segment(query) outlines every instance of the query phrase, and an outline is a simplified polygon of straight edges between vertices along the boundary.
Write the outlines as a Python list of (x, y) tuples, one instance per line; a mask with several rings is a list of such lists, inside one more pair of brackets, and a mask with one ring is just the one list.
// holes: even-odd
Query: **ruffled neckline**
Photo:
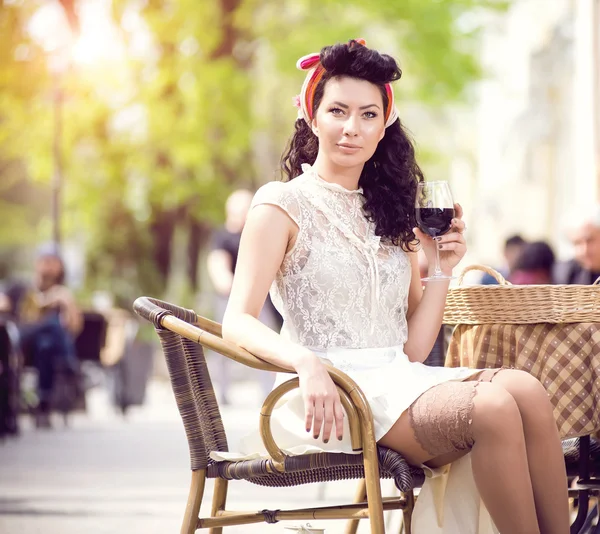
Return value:
[(360, 188), (353, 190), (348, 189), (339, 184), (335, 183), (329, 182), (320, 177), (313, 167), (309, 164), (301, 164), (302, 171), (309, 176), (319, 185), (324, 188), (337, 192), (349, 195), (363, 194), (363, 190), (364, 189)]

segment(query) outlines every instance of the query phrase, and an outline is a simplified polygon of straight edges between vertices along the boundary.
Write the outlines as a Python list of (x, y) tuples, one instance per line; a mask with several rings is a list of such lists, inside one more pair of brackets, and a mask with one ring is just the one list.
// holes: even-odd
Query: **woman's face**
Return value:
[(371, 158), (385, 133), (383, 97), (378, 87), (367, 81), (346, 77), (331, 78), (326, 84), (323, 97), (312, 123), (312, 128), (319, 141), (319, 151), (336, 165), (347, 167), (362, 165)]

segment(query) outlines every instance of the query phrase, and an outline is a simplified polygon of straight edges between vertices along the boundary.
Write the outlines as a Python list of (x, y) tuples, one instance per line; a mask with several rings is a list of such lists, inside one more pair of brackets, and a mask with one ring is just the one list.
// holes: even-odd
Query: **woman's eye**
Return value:
[(339, 115), (343, 113), (343, 112), (344, 111), (339, 108), (332, 108), (331, 107), (330, 112), (335, 115)]
[(370, 111), (368, 111), (364, 114), (367, 118), (372, 119), (370, 118), (375, 118), (377, 117), (377, 113)]

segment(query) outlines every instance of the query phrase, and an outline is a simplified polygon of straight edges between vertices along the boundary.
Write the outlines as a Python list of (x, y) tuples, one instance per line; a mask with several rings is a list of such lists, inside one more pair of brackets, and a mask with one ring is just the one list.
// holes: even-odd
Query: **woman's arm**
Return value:
[(309, 359), (315, 355), (302, 347), (287, 341), (262, 323), (258, 319), (270, 287), (286, 253), (297, 233), (295, 223), (278, 207), (266, 204), (254, 207), (250, 212), (242, 234), (236, 271), (226, 311), (223, 320), (223, 337), (266, 361), (293, 371), (305, 358)]
[[(416, 253), (411, 253), (411, 285), (409, 291), (407, 319), (408, 323), (408, 339), (404, 347), (405, 352), (412, 362), (422, 362), (427, 358), (433, 347), (441, 327), (444, 310), (449, 284), (449, 280), (430, 281), (423, 291)], [(453, 222), (451, 231), (435, 240), (416, 229), (414, 230), (426, 255), (430, 266), (434, 265), (435, 247), (440, 247), (440, 264), (445, 275), (451, 275), (453, 269), (459, 262), (466, 252), (466, 245), (463, 235), (465, 225), (462, 219), (462, 209), (459, 204), (455, 204), (456, 217)]]
[(412, 362), (422, 362), (427, 358), (433, 347), (440, 330), (449, 283), (449, 281), (438, 281), (427, 284), (427, 286), (423, 291), (416, 253), (411, 253), (411, 284), (409, 292), (408, 325), (408, 339), (403, 350)]
[(299, 228), (281, 208), (270, 204), (257, 205), (250, 211), (242, 234), (235, 276), (226, 312), (223, 321), (223, 337), (266, 361), (297, 372), (305, 405), (307, 433), (312, 427), (314, 438), (318, 437), (323, 423), (323, 440), (328, 442), (334, 419), (338, 440), (342, 435), (343, 413), (337, 390), (325, 367), (314, 353), (299, 345), (286, 340), (263, 324), (258, 319), (270, 287), (287, 251), (292, 248)]

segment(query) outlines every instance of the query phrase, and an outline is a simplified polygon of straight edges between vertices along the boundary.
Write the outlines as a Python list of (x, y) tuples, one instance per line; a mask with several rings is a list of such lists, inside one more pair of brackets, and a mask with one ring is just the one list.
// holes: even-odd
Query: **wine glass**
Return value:
[[(420, 230), (431, 237), (435, 238), (447, 232), (451, 226), (451, 222), (455, 215), (454, 204), (448, 181), (433, 181), (431, 182), (420, 182), (418, 185), (415, 206), (417, 224)], [(454, 278), (443, 274), (440, 265), (439, 248), (436, 243), (436, 257), (434, 273), (430, 276), (421, 279), (423, 281), (446, 281)]]

